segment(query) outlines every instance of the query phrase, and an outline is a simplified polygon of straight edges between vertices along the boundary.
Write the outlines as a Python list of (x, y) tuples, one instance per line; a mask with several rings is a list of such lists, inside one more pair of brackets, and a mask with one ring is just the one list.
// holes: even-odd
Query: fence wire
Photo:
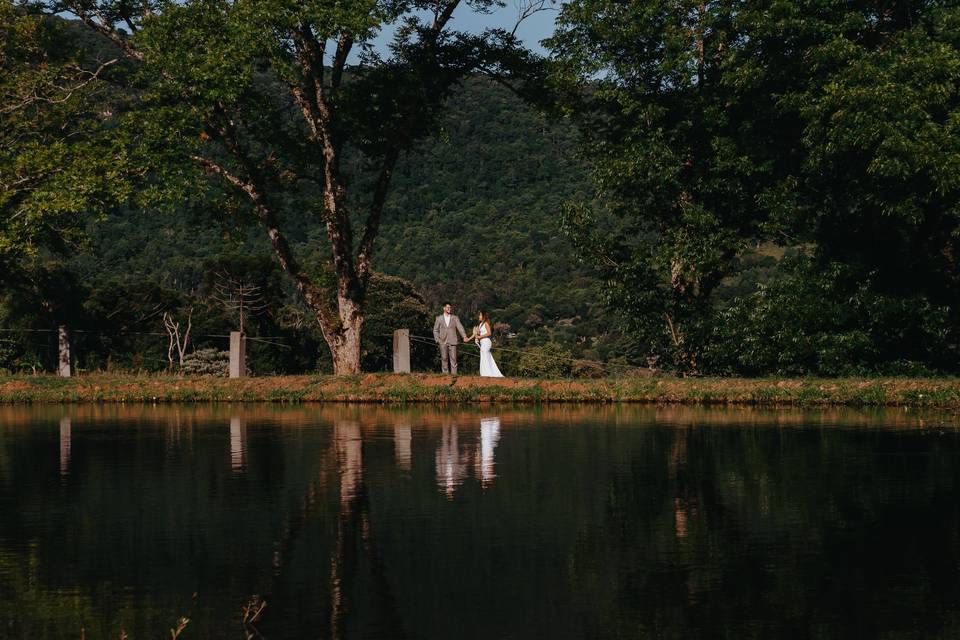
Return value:
[[(573, 365), (577, 364), (593, 366), (609, 373), (614, 370), (625, 371), (642, 371), (644, 367), (627, 364), (604, 362), (572, 356), (545, 354), (534, 349), (522, 349), (494, 345), (491, 349), (496, 352), (511, 353), (549, 360), (567, 362)], [(70, 329), (71, 333), (118, 336), (153, 336), (169, 338), (169, 334), (161, 332), (125, 331), (120, 333), (81, 329)], [(285, 349), (292, 349), (292, 346), (278, 341), (290, 339), (286, 336), (246, 336), (246, 340)], [(412, 343), (437, 348), (436, 342), (432, 336), (426, 336), (410, 333), (409, 337)], [(25, 334), (36, 333), (56, 333), (58, 329), (0, 329), (0, 333), (12, 334), (19, 333)], [(190, 336), (193, 339), (229, 339), (230, 334), (198, 334)], [(465, 350), (458, 352), (458, 356), (464, 355), (470, 358), (479, 358), (479, 353)], [(31, 341), (30, 345), (52, 350), (51, 345)], [(392, 334), (379, 334), (369, 337), (380, 338), (392, 338)], [(0, 339), (0, 342), (15, 342), (8, 339)]]

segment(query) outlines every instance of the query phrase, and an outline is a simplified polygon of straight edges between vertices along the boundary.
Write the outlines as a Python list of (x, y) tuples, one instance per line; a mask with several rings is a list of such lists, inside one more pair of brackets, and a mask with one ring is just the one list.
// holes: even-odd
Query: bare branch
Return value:
[(514, 26), (511, 32), (511, 36), (515, 36), (517, 31), (522, 23), (534, 15), (544, 11), (553, 10), (558, 10), (553, 6), (557, 0), (516, 0), (515, 5), (518, 12), (518, 17)]
[(234, 278), (225, 273), (216, 273), (217, 281), (214, 286), (216, 292), (212, 297), (223, 305), (227, 310), (239, 314), (239, 333), (245, 333), (246, 317), (248, 313), (255, 313), (265, 310), (268, 305), (261, 292), (261, 287), (252, 283)]
[(185, 357), (189, 342), (189, 337), (192, 326), (192, 316), (193, 308), (188, 309), (187, 326), (185, 331), (181, 337), (180, 330), (180, 322), (175, 321), (169, 312), (163, 312), (163, 323), (169, 337), (168, 350), (168, 359), (169, 365), (172, 369), (174, 363), (173, 359), (174, 347), (177, 351), (179, 367), (183, 367)]

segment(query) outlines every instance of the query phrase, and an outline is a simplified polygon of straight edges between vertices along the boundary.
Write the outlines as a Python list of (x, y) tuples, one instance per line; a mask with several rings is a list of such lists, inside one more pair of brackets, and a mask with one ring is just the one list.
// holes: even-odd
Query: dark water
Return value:
[[(268, 407), (0, 408), (0, 637), (17, 638), (92, 638), (166, 638), (180, 616), (189, 618), (184, 638), (329, 638), (960, 638), (960, 436), (954, 416), (891, 412), (620, 408), (496, 409), (457, 411), (338, 407), (290, 409)], [(267, 604), (254, 628), (241, 625), (242, 607), (255, 596)]]

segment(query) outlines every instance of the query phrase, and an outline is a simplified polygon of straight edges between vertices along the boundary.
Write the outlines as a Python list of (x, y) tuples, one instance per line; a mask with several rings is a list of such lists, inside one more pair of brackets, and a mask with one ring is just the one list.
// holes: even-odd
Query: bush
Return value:
[(571, 375), (574, 363), (572, 354), (558, 343), (549, 342), (543, 345), (528, 347), (517, 358), (513, 366), (515, 375), (525, 377), (541, 377), (545, 378), (566, 377)]
[(944, 346), (951, 343), (948, 309), (932, 305), (923, 295), (893, 296), (875, 290), (872, 274), (838, 263), (820, 263), (808, 257), (784, 261), (782, 278), (767, 286), (762, 286), (752, 295), (735, 299), (730, 307), (720, 313), (704, 356), (705, 365), (713, 372), (746, 375), (814, 375), (911, 374), (956, 368), (956, 354)]
[(185, 356), (181, 372), (186, 375), (202, 375), (226, 377), (229, 373), (229, 352), (219, 350), (215, 348), (207, 348), (197, 350)]

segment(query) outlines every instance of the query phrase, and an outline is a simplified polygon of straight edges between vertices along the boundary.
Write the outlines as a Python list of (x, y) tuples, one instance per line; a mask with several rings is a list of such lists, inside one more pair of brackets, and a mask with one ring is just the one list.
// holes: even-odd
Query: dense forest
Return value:
[[(207, 15), (199, 4), (143, 15), (77, 13), (74, 21), (42, 17), (28, 6), (4, 0), (0, 211), (0, 370), (34, 371), (54, 368), (57, 325), (70, 326), (79, 369), (221, 371), (226, 333), (245, 323), (254, 374), (346, 370), (351, 321), (362, 327), (361, 369), (387, 370), (391, 331), (402, 326), (424, 336), (441, 304), (451, 302), (468, 326), (479, 309), (493, 318), (497, 357), (507, 375), (606, 375), (651, 366), (684, 374), (807, 375), (954, 373), (960, 370), (960, 278), (955, 259), (960, 229), (960, 10), (941, 2), (819, 3), (681, 3), (577, 1), (563, 5), (546, 59), (530, 55), (504, 34), (442, 38), (414, 18), (387, 62), (374, 56), (316, 72), (340, 96), (328, 105), (339, 118), (333, 129), (337, 190), (303, 140), (325, 140), (290, 115), (289, 104), (269, 104), (286, 80), (288, 58), (239, 27), (236, 43), (210, 35), (236, 26), (229, 15)], [(215, 39), (216, 46), (252, 48), (223, 69), (202, 56)], [(414, 344), (415, 369), (437, 368), (433, 349)], [(183, 29), (184, 65), (173, 64), (166, 42)], [(136, 26), (131, 39), (102, 20)], [(236, 142), (231, 108), (249, 141)], [(262, 184), (270, 197), (245, 199), (271, 171)], [(316, 202), (329, 209), (317, 224)], [(200, 14), (208, 25), (187, 27)]]

